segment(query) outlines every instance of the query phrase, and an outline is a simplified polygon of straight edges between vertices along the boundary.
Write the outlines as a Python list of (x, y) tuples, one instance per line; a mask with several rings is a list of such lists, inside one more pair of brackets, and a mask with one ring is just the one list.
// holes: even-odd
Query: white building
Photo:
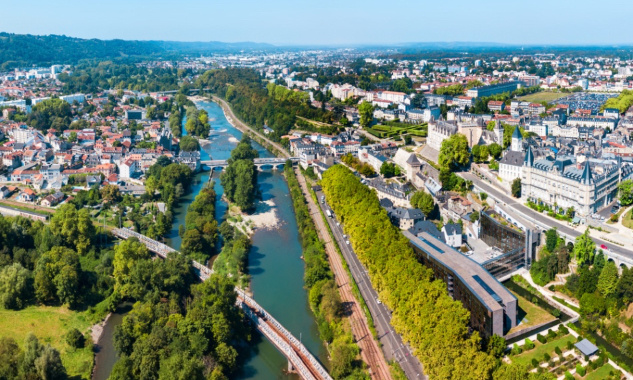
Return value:
[(439, 151), (443, 140), (457, 133), (458, 129), (457, 125), (450, 123), (442, 121), (437, 121), (435, 122), (429, 122), (428, 127), (428, 132), (427, 145), (436, 150)]
[(522, 137), (518, 127), (514, 131), (512, 138), (510, 149), (507, 151), (499, 162), (499, 177), (505, 182), (511, 183), (513, 181), (517, 178), (521, 178), (524, 158)]
[(629, 165), (625, 166), (618, 162), (609, 160), (599, 161), (586, 161), (582, 164), (578, 163), (574, 156), (559, 156), (555, 160), (547, 159), (536, 160), (529, 146), (523, 165), (521, 198), (523, 202), (528, 201), (545, 204), (552, 208), (566, 209), (573, 207), (577, 216), (586, 217), (598, 211), (616, 198), (620, 181), (630, 178), (633, 173), (633, 167)]

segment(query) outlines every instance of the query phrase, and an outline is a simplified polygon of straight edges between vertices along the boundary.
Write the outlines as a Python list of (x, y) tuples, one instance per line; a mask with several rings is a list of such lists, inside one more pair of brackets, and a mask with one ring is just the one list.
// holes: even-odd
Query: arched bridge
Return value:
[[(257, 169), (261, 171), (264, 166), (269, 166), (275, 169), (279, 168), (283, 166), (287, 160), (286, 158), (255, 158), (253, 161)], [(213, 169), (225, 168), (228, 164), (228, 160), (202, 160), (200, 163), (209, 167)], [(291, 157), (290, 160), (294, 163), (300, 162), (298, 157)]]
[[(289, 360), (289, 369), (295, 370), (303, 380), (332, 380), (331, 376), (319, 362), (305, 347), (302, 343), (298, 340), (262, 307), (258, 304), (241, 289), (236, 286), (236, 291), (238, 295), (237, 304), (244, 310), (246, 315), (254, 322), (258, 330)], [(124, 240), (134, 236), (150, 250), (162, 258), (166, 258), (169, 253), (178, 251), (166, 245), (127, 228), (117, 228), (112, 230), (112, 234)], [(210, 277), (214, 271), (199, 263), (192, 261), (194, 267), (199, 278), (204, 281)]]

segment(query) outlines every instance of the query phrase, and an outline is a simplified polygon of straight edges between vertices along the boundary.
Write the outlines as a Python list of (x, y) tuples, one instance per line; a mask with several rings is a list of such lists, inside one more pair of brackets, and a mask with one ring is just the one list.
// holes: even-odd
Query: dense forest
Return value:
[(179, 58), (186, 54), (198, 55), (202, 53), (239, 51), (244, 50), (262, 50), (275, 49), (271, 45), (246, 42), (231, 43), (213, 42), (134, 41), (130, 40), (107, 40), (74, 38), (61, 35), (45, 35), (15, 34), (2, 32), (0, 36), (0, 62), (3, 62), (0, 69), (5, 70), (17, 67), (36, 65), (45, 65), (75, 63), (83, 60), (136, 59), (156, 57), (157, 58)]
[(307, 94), (303, 92), (296, 92), (270, 83), (265, 87), (264, 82), (260, 75), (252, 69), (232, 68), (206, 71), (194, 84), (194, 88), (209, 88), (211, 92), (226, 99), (231, 105), (237, 116), (246, 123), (260, 130), (265, 124), (275, 131), (269, 136), (278, 142), (295, 125), (296, 115), (312, 120), (328, 123), (332, 123), (342, 116), (311, 106)]
[(459, 302), (451, 299), (443, 282), (434, 278), (431, 270), (418, 263), (408, 241), (390, 221), (386, 213), (380, 206), (377, 196), (346, 168), (338, 164), (326, 171), (322, 183), (323, 189), (333, 210), (342, 220), (351, 243), (360, 260), (367, 267), (373, 285), (380, 295), (381, 300), (393, 311), (392, 325), (412, 347), (416, 356), (421, 360), (426, 374), (435, 379), (488, 379), (498, 364), (494, 356), (482, 351), (482, 341), (478, 333), (468, 333), (469, 313)]
[(116, 63), (109, 61), (104, 61), (97, 64), (90, 63), (80, 64), (74, 67), (71, 74), (62, 73), (57, 77), (63, 84), (62, 89), (63, 93), (68, 94), (79, 92), (84, 93), (94, 93), (104, 89), (118, 89), (151, 92), (156, 91), (178, 90), (180, 88), (179, 81), (191, 74), (191, 70), (184, 70), (157, 68), (150, 69), (132, 64)]
[(162, 378), (185, 379), (224, 379), (238, 367), (238, 351), (234, 346), (250, 339), (250, 332), (243, 323), (243, 312), (235, 307), (236, 295), (232, 281), (222, 276), (214, 275), (203, 283), (198, 284), (190, 261), (183, 255), (173, 254), (166, 260), (153, 260), (146, 247), (135, 239), (129, 239), (119, 244), (116, 249), (114, 264), (115, 292), (123, 299), (136, 300), (132, 310), (115, 330), (115, 347), (120, 357), (113, 369), (110, 379), (153, 379)]
[(228, 161), (229, 164), (221, 175), (221, 184), (224, 189), (224, 194), (229, 201), (235, 204), (243, 211), (250, 211), (254, 209), (255, 205), (255, 201), (258, 193), (257, 180), (257, 172), (253, 160), (258, 157), (258, 152), (251, 145), (251, 138), (245, 133), (236, 147), (231, 152), (231, 157)]
[(182, 239), (181, 252), (204, 265), (209, 258), (215, 253), (215, 246), (217, 239), (217, 233), (218, 227), (215, 218), (215, 200), (216, 194), (212, 186), (207, 186), (201, 190), (194, 200), (189, 206), (186, 214), (185, 227), (181, 226), (183, 230), (180, 234)]

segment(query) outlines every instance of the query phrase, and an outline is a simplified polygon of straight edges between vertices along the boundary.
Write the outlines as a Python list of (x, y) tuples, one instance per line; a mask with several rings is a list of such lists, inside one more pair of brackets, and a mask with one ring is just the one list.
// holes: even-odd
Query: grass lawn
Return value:
[(548, 312), (514, 292), (511, 291), (518, 301), (518, 320), (520, 324), (510, 330), (509, 333), (513, 333), (535, 325), (555, 320), (556, 318)]
[(547, 342), (546, 344), (542, 344), (538, 341), (534, 341), (535, 345), (535, 348), (516, 356), (510, 358), (513, 363), (530, 364), (533, 357), (537, 359), (537, 360), (542, 361), (545, 353), (550, 354), (551, 358), (555, 356), (554, 350), (556, 346), (560, 347), (564, 352), (566, 349), (566, 345), (569, 340), (575, 344), (576, 340), (572, 335), (568, 335), (556, 339), (552, 341)]
[(604, 379), (608, 377), (610, 372), (613, 371), (619, 372), (614, 367), (607, 363), (608, 364), (605, 364), (601, 367), (594, 371), (586, 375), (585, 380), (600, 380)]
[(0, 309), (0, 337), (13, 337), (22, 348), (26, 337), (30, 332), (34, 333), (42, 344), (49, 344), (59, 350), (64, 365), (69, 375), (89, 379), (91, 374), (93, 363), (93, 355), (91, 341), (87, 348), (79, 349), (70, 348), (65, 342), (64, 335), (72, 328), (78, 328), (85, 336), (90, 341), (89, 329), (91, 325), (84, 313), (71, 311), (64, 307), (31, 306), (19, 311)]
[(633, 209), (631, 209), (622, 217), (621, 221), (624, 226), (630, 229), (633, 229), (633, 221), (631, 213), (632, 213)]
[(527, 95), (517, 98), (517, 99), (521, 101), (534, 102), (539, 103), (544, 101), (546, 102), (550, 102), (561, 98), (570, 95), (569, 93), (562, 93), (548, 92), (542, 91), (544, 92), (539, 92), (532, 94)]

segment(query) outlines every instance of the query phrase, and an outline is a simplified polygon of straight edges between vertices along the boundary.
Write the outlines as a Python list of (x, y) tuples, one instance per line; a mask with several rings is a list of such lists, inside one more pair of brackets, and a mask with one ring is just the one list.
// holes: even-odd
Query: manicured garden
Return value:
[(387, 122), (380, 125), (376, 125), (370, 128), (367, 128), (367, 132), (377, 137), (381, 138), (385, 138), (394, 137), (400, 135), (408, 134), (414, 136), (423, 137), (427, 136), (428, 127), (426, 123), (424, 124), (409, 124), (394, 122)]
[[(514, 363), (533, 365), (533, 359), (537, 360), (539, 363), (550, 360), (556, 356), (555, 352), (556, 346), (562, 351), (566, 349), (568, 342), (575, 343), (576, 339), (571, 335), (568, 334), (548, 341), (544, 344), (538, 341), (532, 343), (535, 348), (528, 350), (524, 350), (521, 354), (511, 357), (512, 364)], [(548, 356), (551, 359), (545, 360)]]

